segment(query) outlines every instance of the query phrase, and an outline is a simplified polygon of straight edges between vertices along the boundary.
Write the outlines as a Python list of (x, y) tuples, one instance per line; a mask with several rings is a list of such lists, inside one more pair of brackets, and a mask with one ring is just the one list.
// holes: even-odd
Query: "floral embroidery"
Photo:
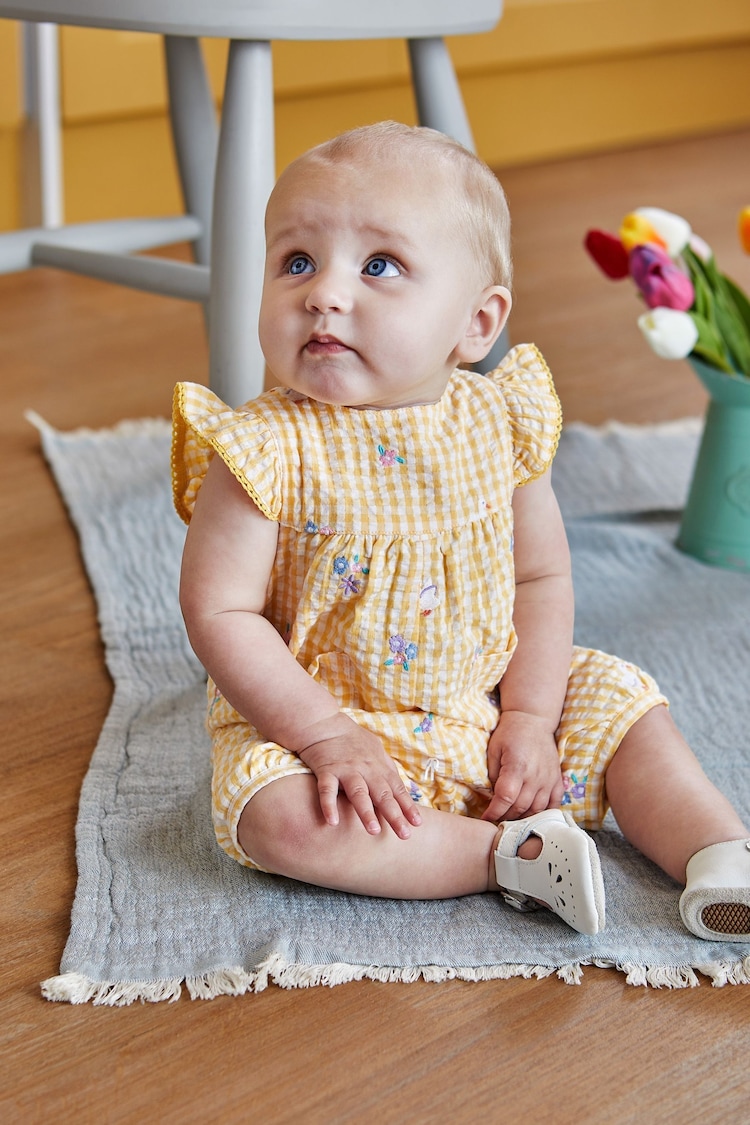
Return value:
[(414, 734), (426, 734), (431, 732), (433, 728), (434, 714), (430, 713), (424, 717), (418, 726), (414, 728)]
[(409, 661), (416, 659), (418, 649), (416, 644), (412, 642), (407, 642), (401, 634), (397, 634), (389, 638), (389, 647), (393, 656), (384, 662), (384, 666), (400, 665), (403, 671), (409, 671)]
[(218, 688), (214, 686), (214, 691), (212, 699), (209, 708), (208, 713), (209, 717), (213, 715), (214, 710), (217, 705), (222, 698), (222, 695)]
[(350, 575), (348, 575), (343, 577), (339, 585), (339, 588), (350, 594), (355, 593), (359, 593), (361, 588), (361, 580), (357, 579)]
[(313, 519), (308, 519), (304, 527), (304, 532), (311, 534), (319, 533), (325, 535), (330, 535), (335, 533), (335, 529), (327, 525), (319, 527)]
[(397, 463), (400, 464), (405, 464), (405, 459), (399, 455), (396, 450), (391, 449), (387, 449), (381, 444), (378, 445), (379, 462), (384, 466), (389, 467)]
[(588, 773), (580, 781), (575, 773), (569, 772), (565, 772), (562, 777), (564, 789), (564, 794), (561, 803), (563, 805), (571, 804), (573, 800), (580, 800), (585, 797), (586, 787), (588, 779)]
[(422, 794), (414, 781), (412, 780), (409, 787), (410, 789), (410, 795), (413, 802), (417, 803), (422, 800)]
[(357, 553), (351, 560), (342, 555), (335, 558), (332, 565), (333, 572), (340, 580), (338, 587), (348, 594), (359, 593), (369, 572), (369, 568), (364, 565)]

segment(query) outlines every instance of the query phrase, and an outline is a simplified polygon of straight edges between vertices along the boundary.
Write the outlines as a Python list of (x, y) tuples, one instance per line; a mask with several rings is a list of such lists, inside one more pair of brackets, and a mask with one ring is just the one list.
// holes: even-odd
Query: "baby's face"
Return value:
[(454, 366), (463, 359), (462, 345), (484, 291), (478, 269), (450, 214), (448, 191), (432, 172), (400, 162), (386, 167), (382, 162), (326, 163), (309, 158), (284, 173), (270, 200), (266, 221), (267, 254), (259, 337), (268, 365), (279, 382), (321, 402), (357, 407), (386, 408), (435, 402), (441, 397)]

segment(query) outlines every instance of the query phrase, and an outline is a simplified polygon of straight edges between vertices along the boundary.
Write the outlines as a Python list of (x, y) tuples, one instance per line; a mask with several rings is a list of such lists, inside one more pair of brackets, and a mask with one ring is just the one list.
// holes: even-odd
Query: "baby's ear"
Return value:
[(481, 296), (479, 305), (472, 317), (466, 332), (457, 347), (456, 354), (459, 360), (465, 363), (477, 363), (487, 355), (503, 329), (511, 309), (512, 299), (509, 290), (502, 286), (492, 286), (484, 290)]

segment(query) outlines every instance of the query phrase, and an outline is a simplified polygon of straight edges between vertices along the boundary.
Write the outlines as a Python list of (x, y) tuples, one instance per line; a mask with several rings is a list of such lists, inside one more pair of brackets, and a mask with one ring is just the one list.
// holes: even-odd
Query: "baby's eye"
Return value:
[(313, 266), (309, 259), (304, 255), (295, 255), (288, 261), (287, 268), (290, 275), (300, 275), (312, 271)]
[(396, 265), (386, 257), (381, 256), (370, 259), (362, 270), (365, 275), (373, 277), (392, 277), (399, 276), (400, 272)]

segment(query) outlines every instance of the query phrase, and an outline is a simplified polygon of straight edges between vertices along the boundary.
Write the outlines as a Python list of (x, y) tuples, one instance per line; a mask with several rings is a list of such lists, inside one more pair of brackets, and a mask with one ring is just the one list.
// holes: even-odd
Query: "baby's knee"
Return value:
[(265, 786), (250, 799), (243, 809), (237, 827), (237, 839), (241, 849), (254, 863), (266, 871), (285, 874), (296, 866), (295, 859), (304, 854), (310, 842), (309, 838), (316, 819), (311, 790), (315, 790), (314, 781), (308, 776), (298, 775), (279, 779)]

